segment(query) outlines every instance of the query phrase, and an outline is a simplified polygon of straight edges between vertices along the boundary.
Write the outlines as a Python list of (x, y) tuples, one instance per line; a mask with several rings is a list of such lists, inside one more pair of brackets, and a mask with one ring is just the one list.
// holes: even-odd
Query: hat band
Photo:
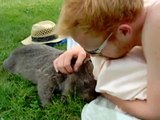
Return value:
[(32, 41), (35, 42), (45, 42), (53, 40), (58, 38), (58, 35), (54, 35), (56, 34), (50, 36), (44, 37), (32, 37)]

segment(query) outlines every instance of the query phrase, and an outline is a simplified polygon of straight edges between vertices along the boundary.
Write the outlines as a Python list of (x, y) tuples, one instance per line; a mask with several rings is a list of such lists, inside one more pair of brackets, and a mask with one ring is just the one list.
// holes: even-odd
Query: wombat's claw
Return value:
[(67, 101), (67, 96), (63, 95), (61, 97), (61, 102), (66, 103)]

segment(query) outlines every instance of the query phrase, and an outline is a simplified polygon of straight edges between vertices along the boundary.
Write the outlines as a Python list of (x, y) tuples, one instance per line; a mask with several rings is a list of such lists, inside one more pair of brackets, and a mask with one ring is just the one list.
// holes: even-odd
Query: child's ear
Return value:
[(132, 27), (127, 24), (122, 24), (118, 27), (116, 36), (118, 39), (125, 40), (129, 40), (131, 37), (132, 31)]

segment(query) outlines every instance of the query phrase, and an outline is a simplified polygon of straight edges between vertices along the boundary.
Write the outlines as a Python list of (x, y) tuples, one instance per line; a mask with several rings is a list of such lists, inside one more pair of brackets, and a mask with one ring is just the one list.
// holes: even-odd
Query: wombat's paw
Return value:
[(66, 103), (67, 103), (67, 96), (63, 95), (61, 97), (61, 102)]
[(44, 108), (49, 106), (51, 103), (51, 102), (47, 100), (48, 101), (41, 101), (42, 108), (43, 106)]

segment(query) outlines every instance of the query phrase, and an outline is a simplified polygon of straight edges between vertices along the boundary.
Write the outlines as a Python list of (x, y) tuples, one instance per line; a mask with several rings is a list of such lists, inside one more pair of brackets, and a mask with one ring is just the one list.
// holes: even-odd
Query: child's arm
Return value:
[(159, 114), (159, 119), (157, 120), (160, 120), (160, 23), (160, 13), (159, 15), (160, 7), (160, 2), (158, 2), (152, 6), (149, 10), (145, 21), (144, 26), (142, 33), (142, 45), (143, 49), (147, 64), (148, 78), (147, 85), (147, 104), (150, 110), (156, 112), (154, 113)]
[(107, 99), (108, 99), (115, 104), (125, 112), (126, 112), (131, 115), (141, 119), (150, 120), (160, 120), (160, 114), (156, 113), (156, 111), (152, 111), (149, 107), (147, 103), (147, 101), (139, 100), (129, 101), (123, 100), (113, 96), (109, 95), (105, 93), (101, 94)]

